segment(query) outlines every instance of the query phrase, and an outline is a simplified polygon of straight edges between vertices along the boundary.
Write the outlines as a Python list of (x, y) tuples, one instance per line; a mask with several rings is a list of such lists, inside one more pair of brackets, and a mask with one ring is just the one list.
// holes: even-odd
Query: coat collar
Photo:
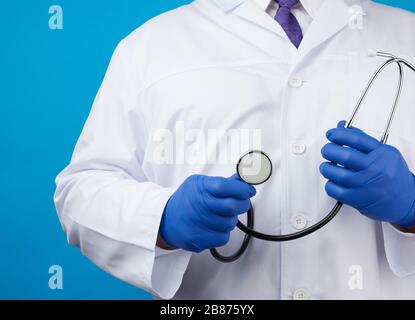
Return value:
[(212, 0), (225, 12), (227, 12), (232, 10), (247, 0)]
[[(257, 3), (261, 9), (265, 11), (270, 4), (270, 3), (275, 0), (214, 0), (217, 5), (225, 12), (230, 11), (246, 1), (253, 1)], [(324, 1), (325, 0), (300, 0), (301, 3), (304, 7), (310, 16), (314, 18), (315, 15), (321, 5)]]
[[(343, 29), (347, 27), (352, 20), (356, 15), (356, 8), (365, 8), (364, 3), (370, 0), (325, 0), (316, 12), (313, 21), (308, 30), (304, 39), (296, 53), (294, 65), (298, 65), (311, 51), (330, 39)], [(255, 24), (264, 29), (277, 34), (282, 37), (287, 38), (286, 34), (278, 23), (264, 11), (261, 7), (265, 6), (268, 0), (216, 0), (212, 0), (225, 12), (233, 14), (243, 19)], [(257, 5), (257, 1), (261, 5)], [(366, 13), (360, 12), (364, 15)]]

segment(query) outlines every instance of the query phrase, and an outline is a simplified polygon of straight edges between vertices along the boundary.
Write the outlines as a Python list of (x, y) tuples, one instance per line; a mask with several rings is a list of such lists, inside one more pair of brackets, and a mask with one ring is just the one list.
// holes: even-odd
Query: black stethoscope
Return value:
[[(259, 232), (253, 229), (254, 227), (254, 209), (252, 205), (251, 206), (247, 213), (247, 225), (244, 224), (239, 220), (236, 226), (246, 234), (239, 250), (234, 254), (230, 256), (224, 256), (219, 253), (216, 248), (210, 249), (210, 251), (214, 258), (222, 262), (232, 262), (240, 258), (247, 248), (252, 238), (252, 237), (266, 241), (279, 242), (295, 240), (306, 236), (320, 229), (328, 223), (335, 217), (342, 207), (342, 203), (338, 202), (326, 217), (317, 223), (303, 230), (294, 233), (281, 235), (272, 235)], [(264, 183), (272, 176), (272, 163), (268, 155), (261, 151), (254, 150), (247, 153), (240, 158), (236, 169), (240, 179), (245, 182), (252, 185), (259, 185)]]
[[(344, 203), (337, 201), (333, 208), (323, 219), (311, 226), (303, 230), (291, 234), (273, 235), (262, 233), (254, 230), (254, 210), (252, 204), (247, 214), (247, 226), (238, 220), (237, 227), (246, 234), (239, 250), (234, 254), (230, 256), (224, 256), (219, 253), (216, 248), (209, 249), (214, 258), (222, 262), (232, 262), (240, 258), (247, 248), (252, 238), (252, 237), (267, 241), (277, 242), (290, 241), (304, 237), (320, 229), (329, 223), (339, 212)], [(391, 125), (398, 105), (402, 90), (404, 73), (403, 65), (415, 72), (415, 66), (408, 61), (388, 53), (369, 50), (368, 57), (381, 57), (388, 58), (374, 73), (363, 92), (350, 118), (347, 122), (345, 126), (347, 128), (351, 127), (361, 107), (371, 88), (382, 72), (390, 65), (394, 64), (398, 65), (399, 77), (395, 98), (387, 122), (384, 132), (380, 141), (382, 143), (386, 143), (388, 138)], [(272, 176), (272, 163), (270, 159), (264, 152), (255, 150), (247, 153), (240, 158), (236, 170), (241, 180), (252, 185), (259, 185), (264, 183)]]

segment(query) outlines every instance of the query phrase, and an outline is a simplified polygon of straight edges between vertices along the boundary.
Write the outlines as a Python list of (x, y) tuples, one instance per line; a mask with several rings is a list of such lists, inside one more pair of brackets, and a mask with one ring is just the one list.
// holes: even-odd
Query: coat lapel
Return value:
[(362, 12), (363, 8), (360, 0), (326, 0), (322, 5), (306, 33), (304, 38), (299, 48), (296, 56), (294, 60), (294, 65), (297, 65), (311, 53), (315, 49), (330, 39), (342, 30), (350, 25), (355, 18), (358, 11)]
[(252, 1), (246, 0), (241, 2), (241, 4), (237, 7), (235, 9), (233, 13), (243, 19), (251, 23), (253, 23), (264, 29), (274, 33), (282, 37), (286, 38), (285, 32), (279, 24), (268, 14)]
[[(304, 38), (298, 50), (293, 47), (294, 56), (292, 62), (293, 69), (297, 66), (314, 50), (334, 36), (349, 25), (356, 16), (356, 9), (360, 8), (362, 13), (363, 7), (363, 2), (368, 0), (325, 0), (313, 20), (305, 34)], [(233, 14), (250, 23), (254, 24), (267, 31), (275, 34), (285, 39), (288, 45), (289, 41), (283, 29), (274, 19), (251, 0), (212, 0), (220, 6), (223, 11), (228, 12), (232, 11)]]

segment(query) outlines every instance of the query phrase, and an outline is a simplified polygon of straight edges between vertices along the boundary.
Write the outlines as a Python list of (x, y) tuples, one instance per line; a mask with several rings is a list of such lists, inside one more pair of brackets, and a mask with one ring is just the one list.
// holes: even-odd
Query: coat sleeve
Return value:
[(146, 127), (142, 115), (143, 108), (138, 103), (138, 94), (140, 83), (136, 65), (137, 55), (123, 40), (118, 46), (111, 60), (110, 64), (87, 121), (75, 148), (70, 164), (56, 179), (55, 205), (63, 228), (67, 235), (68, 242), (79, 247), (82, 253), (102, 269), (118, 278), (138, 287), (142, 288), (164, 299), (172, 298), (179, 287), (188, 264), (191, 254), (180, 250), (169, 252), (156, 248), (156, 244), (159, 226), (164, 207), (174, 190), (147, 180), (142, 168), (145, 149)]
[(394, 274), (399, 277), (404, 277), (408, 276), (415, 275), (415, 234), (405, 233), (400, 231), (394, 227), (389, 223), (382, 223), (383, 227), (383, 231), (385, 244), (385, 250), (387, 259), (390, 267)]

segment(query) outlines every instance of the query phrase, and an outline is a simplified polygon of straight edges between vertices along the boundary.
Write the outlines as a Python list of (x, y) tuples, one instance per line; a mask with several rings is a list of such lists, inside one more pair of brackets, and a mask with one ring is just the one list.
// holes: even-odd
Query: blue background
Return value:
[[(62, 231), (53, 205), (54, 179), (58, 172), (66, 166), (100, 84), (112, 53), (117, 43), (133, 30), (153, 16), (191, 1), (189, 0), (59, 0), (55, 2), (40, 0), (0, 0), (0, 34), (1, 38), (0, 61), (0, 131), (1, 135), (0, 180), (0, 299), (150, 299), (149, 295), (106, 274), (82, 256), (78, 250), (67, 245), (66, 238)], [(64, 272), (64, 290), (50, 290), (48, 285), (50, 265), (61, 265)], [(49, 30), (49, 7), (54, 4), (62, 6), (64, 13), (64, 30)], [(381, 2), (415, 11), (415, 2), (408, 0), (385, 0)]]

